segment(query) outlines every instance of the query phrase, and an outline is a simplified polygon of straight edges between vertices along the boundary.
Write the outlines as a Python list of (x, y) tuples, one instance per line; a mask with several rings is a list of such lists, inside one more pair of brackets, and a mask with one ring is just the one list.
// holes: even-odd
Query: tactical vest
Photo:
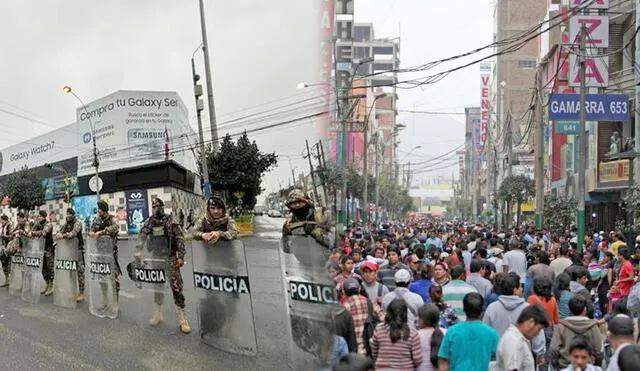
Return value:
[(145, 225), (152, 229), (158, 227), (163, 227), (164, 235), (167, 241), (168, 246), (170, 246), (171, 252), (175, 254), (176, 244), (172, 243), (174, 238), (172, 226), (172, 219), (170, 215), (165, 214), (160, 218), (158, 218), (153, 214), (147, 221)]
[[(75, 224), (79, 222), (77, 219), (74, 219), (74, 222), (72, 223), (65, 222), (65, 223), (61, 229), (61, 233), (68, 233), (72, 232), (75, 225)], [(78, 240), (78, 245), (79, 249), (83, 249), (84, 245), (84, 241), (82, 233), (82, 229), (80, 229), (80, 231), (74, 236), (72, 237), (76, 237)]]
[(226, 216), (217, 220), (212, 220), (206, 217), (202, 219), (202, 224), (201, 228), (202, 232), (222, 231), (224, 232), (228, 231), (229, 217)]
[[(45, 242), (45, 249), (50, 251), (53, 247), (53, 234), (52, 232), (42, 236), (44, 238)], [(47, 224), (46, 222), (44, 223), (36, 223), (33, 228), (34, 231), (42, 231)]]

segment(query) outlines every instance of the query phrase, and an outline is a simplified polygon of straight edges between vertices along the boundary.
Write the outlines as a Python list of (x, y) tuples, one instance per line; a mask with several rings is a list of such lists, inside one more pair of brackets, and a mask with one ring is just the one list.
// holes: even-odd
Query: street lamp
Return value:
[(363, 201), (364, 207), (363, 218), (363, 222), (366, 223), (368, 222), (368, 212), (369, 208), (368, 201), (368, 150), (369, 146), (368, 139), (368, 128), (371, 114), (377, 100), (385, 97), (388, 95), (383, 92), (377, 95), (376, 95), (367, 114), (365, 124), (363, 137), (364, 149), (363, 169), (364, 179), (364, 190)]
[(421, 148), (421, 145), (418, 145), (416, 146), (409, 151), (403, 158), (400, 162), (401, 163), (410, 155), (416, 150)]
[(95, 171), (95, 189), (97, 201), (100, 201), (100, 189), (101, 187), (99, 175), (99, 166), (98, 155), (95, 136), (95, 128), (91, 120), (91, 118), (86, 106), (82, 99), (74, 92), (70, 86), (63, 86), (63, 93), (71, 94), (80, 102), (89, 122), (92, 131), (93, 153), (93, 164)]

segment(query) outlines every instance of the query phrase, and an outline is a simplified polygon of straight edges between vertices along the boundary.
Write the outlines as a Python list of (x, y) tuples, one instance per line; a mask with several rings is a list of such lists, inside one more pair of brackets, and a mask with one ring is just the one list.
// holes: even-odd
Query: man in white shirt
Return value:
[(536, 371), (536, 361), (533, 356), (531, 348), (531, 340), (537, 336), (540, 332), (549, 325), (549, 321), (545, 308), (539, 305), (529, 305), (521, 313), (515, 325), (511, 325), (503, 335), (498, 346), (496, 357), (496, 365), (498, 370)]
[(424, 304), (422, 297), (419, 295), (409, 291), (408, 287), (411, 281), (411, 275), (409, 271), (405, 269), (400, 269), (395, 273), (394, 278), (396, 285), (395, 289), (384, 296), (382, 304), (382, 308), (386, 312), (389, 305), (392, 301), (398, 298), (404, 299), (407, 305), (408, 310), (407, 317), (407, 323), (414, 326), (415, 329), (419, 326), (417, 321), (419, 308)]
[(634, 343), (634, 326), (633, 321), (628, 315), (620, 314), (610, 320), (608, 327), (608, 340), (615, 352), (608, 362), (607, 371), (619, 371), (621, 370), (618, 364), (618, 358), (622, 350), (626, 347)]
[(554, 272), (556, 277), (565, 271), (566, 268), (569, 267), (572, 263), (571, 259), (568, 258), (569, 244), (567, 243), (562, 243), (559, 250), (559, 256), (550, 263), (550, 267)]
[(522, 249), (522, 243), (517, 240), (513, 240), (509, 243), (510, 251), (504, 254), (503, 262), (503, 273), (515, 272), (520, 278), (520, 282), (523, 286), (526, 280), (527, 266), (527, 260), (525, 252)]

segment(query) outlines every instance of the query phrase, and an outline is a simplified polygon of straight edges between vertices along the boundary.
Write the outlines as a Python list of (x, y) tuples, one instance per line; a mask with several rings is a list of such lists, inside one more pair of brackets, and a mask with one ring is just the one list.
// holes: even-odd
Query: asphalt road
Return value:
[[(149, 320), (152, 307), (147, 304), (141, 304), (135, 288), (127, 277), (122, 278), (122, 305), (120, 318), (116, 320), (100, 319), (89, 314), (86, 303), (75, 309), (65, 309), (54, 306), (51, 297), (43, 297), (39, 304), (27, 304), (18, 297), (11, 296), (5, 288), (0, 290), (0, 370), (26, 369), (31, 370), (253, 370), (285, 370), (287, 353), (283, 291), (277, 250), (283, 218), (256, 217), (255, 233), (253, 237), (243, 239), (247, 253), (249, 276), (251, 287), (258, 348), (258, 355), (254, 357), (233, 355), (200, 343), (193, 304), (193, 294), (190, 246), (187, 246), (186, 264), (182, 271), (191, 325), (194, 331), (188, 335), (179, 334), (176, 328), (170, 331), (158, 332), (140, 326)], [(119, 261), (123, 269), (132, 258), (135, 241), (124, 241), (119, 245), (120, 255)], [(165, 308), (165, 318), (168, 323), (175, 321), (173, 311)], [(173, 299), (169, 295), (164, 302), (171, 304)]]

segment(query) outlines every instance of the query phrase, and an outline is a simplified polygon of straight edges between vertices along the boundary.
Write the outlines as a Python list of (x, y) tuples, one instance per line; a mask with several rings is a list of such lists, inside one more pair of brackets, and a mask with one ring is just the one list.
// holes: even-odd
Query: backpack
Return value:
[(366, 352), (369, 357), (373, 358), (371, 346), (370, 341), (373, 336), (374, 331), (379, 322), (379, 318), (374, 314), (373, 306), (370, 300), (367, 299), (368, 316), (364, 326), (363, 335), (363, 341)]
[(634, 284), (627, 299), (627, 309), (632, 312), (635, 312), (640, 311), (640, 282)]

